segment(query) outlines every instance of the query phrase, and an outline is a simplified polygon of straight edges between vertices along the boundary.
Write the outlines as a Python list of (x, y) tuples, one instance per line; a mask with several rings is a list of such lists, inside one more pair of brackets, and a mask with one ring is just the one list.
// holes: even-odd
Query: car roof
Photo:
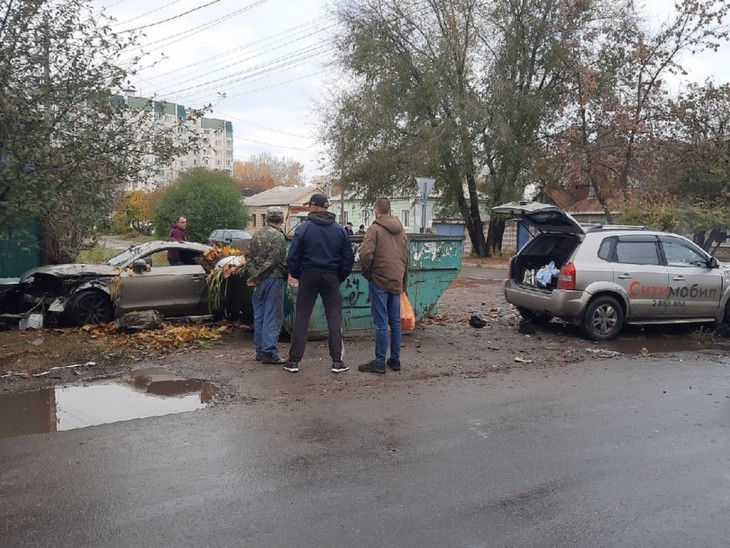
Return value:
[[(172, 248), (191, 251), (198, 253), (205, 253), (211, 249), (210, 245), (193, 242), (183, 241), (183, 242), (160, 240), (155, 240), (146, 242), (131, 247), (108, 260), (107, 264), (118, 266), (123, 266), (128, 264), (136, 258), (152, 253)], [(126, 254), (128, 256), (121, 257)]]
[(241, 239), (249, 239), (253, 237), (249, 232), (244, 229), (223, 229), (216, 229), (211, 232), (210, 238), (211, 238), (221, 233), (226, 232), (230, 232), (235, 234), (239, 234)]

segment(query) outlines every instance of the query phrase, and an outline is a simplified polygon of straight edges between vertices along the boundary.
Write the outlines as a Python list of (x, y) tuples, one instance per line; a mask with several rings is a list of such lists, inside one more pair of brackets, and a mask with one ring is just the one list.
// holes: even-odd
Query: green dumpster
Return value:
[[(407, 294), (414, 309), (417, 323), (433, 309), (441, 295), (460, 271), (463, 237), (428, 234), (409, 234), (410, 263), (407, 290)], [(346, 336), (373, 333), (373, 326), (369, 299), (368, 282), (360, 273), (359, 250), (363, 236), (351, 236), (355, 260), (352, 273), (341, 285), (343, 312), (343, 331)], [(309, 323), (309, 339), (327, 338), (327, 324), (321, 299), (318, 298)], [(294, 305), (297, 293), (297, 281), (290, 278), (284, 301), (284, 329), (291, 334), (294, 318)]]

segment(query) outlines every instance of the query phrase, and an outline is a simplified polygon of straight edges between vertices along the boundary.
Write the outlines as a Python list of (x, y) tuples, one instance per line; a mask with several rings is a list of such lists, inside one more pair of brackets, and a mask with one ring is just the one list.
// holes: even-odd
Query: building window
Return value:
[(401, 221), (404, 227), (408, 227), (409, 225), (409, 210), (401, 210)]
[(256, 215), (254, 214), (250, 217), (252, 217), (252, 226), (255, 227), (257, 226), (256, 221)]

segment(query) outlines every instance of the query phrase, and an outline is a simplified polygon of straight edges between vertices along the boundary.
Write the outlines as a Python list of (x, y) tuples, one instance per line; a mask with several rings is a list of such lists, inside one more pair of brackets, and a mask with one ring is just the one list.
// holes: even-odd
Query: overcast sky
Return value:
[[(214, 111), (209, 116), (224, 118), (233, 122), (235, 159), (245, 160), (254, 153), (265, 152), (294, 159), (304, 164), (307, 176), (320, 173), (323, 152), (316, 143), (316, 101), (334, 76), (326, 65), (332, 54), (329, 38), (332, 26), (323, 0), (94, 0), (97, 6), (116, 19), (115, 31), (144, 27), (141, 43), (149, 53), (140, 72), (130, 81), (138, 94), (196, 107), (211, 103)], [(718, 82), (729, 81), (727, 67), (730, 58), (730, 48), (726, 45), (719, 54), (706, 54), (685, 64), (691, 69), (691, 80), (700, 81), (712, 76)], [(673, 4), (672, 0), (646, 0), (647, 7), (657, 25), (666, 19)], [(674, 92), (681, 83), (673, 82)]]

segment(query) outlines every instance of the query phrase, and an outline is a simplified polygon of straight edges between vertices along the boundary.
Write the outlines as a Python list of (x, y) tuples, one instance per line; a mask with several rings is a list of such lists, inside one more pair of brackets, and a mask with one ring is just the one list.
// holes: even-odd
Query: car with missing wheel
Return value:
[[(207, 274), (202, 264), (203, 255), (212, 248), (207, 245), (193, 242), (151, 241), (130, 247), (102, 264), (75, 264), (49, 265), (35, 268), (23, 274), (18, 285), (25, 309), (43, 313), (52, 325), (78, 325), (104, 323), (131, 311), (156, 310), (166, 317), (209, 315), (207, 283)], [(224, 311), (229, 315), (242, 317), (250, 314), (250, 292), (242, 279), (230, 286)], [(167, 253), (172, 250), (179, 252), (182, 264), (171, 266), (167, 260)]]
[(537, 202), (521, 201), (493, 207), (493, 213), (520, 219), (530, 226), (532, 237), (509, 262), (509, 275), (504, 284), (505, 299), (517, 308), (523, 318), (539, 323), (555, 318), (580, 326), (588, 337), (594, 340), (609, 340), (618, 336), (625, 324), (660, 324), (713, 322), (721, 325), (730, 322), (730, 267), (720, 262), (690, 240), (679, 235), (646, 227), (611, 225), (582, 225), (559, 207)]

